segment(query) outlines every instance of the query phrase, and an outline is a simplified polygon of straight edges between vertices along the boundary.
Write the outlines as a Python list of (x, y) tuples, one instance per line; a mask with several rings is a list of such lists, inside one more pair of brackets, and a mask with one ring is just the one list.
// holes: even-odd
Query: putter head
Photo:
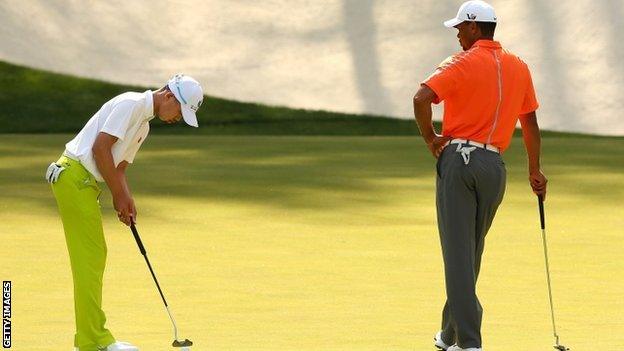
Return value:
[(175, 339), (172, 344), (173, 347), (189, 347), (193, 345), (193, 342), (188, 339), (183, 340), (185, 341), (180, 341), (176, 339)]
[(562, 345), (556, 345), (554, 346), (553, 346), (556, 350), (563, 351), (569, 351), (570, 349)]

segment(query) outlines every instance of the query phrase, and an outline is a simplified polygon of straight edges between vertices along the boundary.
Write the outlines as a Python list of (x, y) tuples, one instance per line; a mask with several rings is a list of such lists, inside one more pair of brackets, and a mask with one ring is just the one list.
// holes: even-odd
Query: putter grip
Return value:
[(545, 221), (544, 208), (543, 197), (540, 195), (538, 195), (538, 202), (540, 215), (541, 229), (545, 229)]
[(135, 223), (131, 223), (130, 227), (136, 242), (142, 255), (146, 255), (146, 251), (140, 238), (137, 230), (134, 224)]

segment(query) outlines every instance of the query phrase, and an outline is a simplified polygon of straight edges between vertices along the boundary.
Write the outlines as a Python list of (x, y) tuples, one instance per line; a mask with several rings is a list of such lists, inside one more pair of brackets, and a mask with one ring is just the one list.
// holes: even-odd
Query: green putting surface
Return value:
[[(434, 203), (435, 163), (418, 137), (232, 137), (152, 135), (129, 169), (129, 180), (138, 211), (138, 229), (180, 329), (180, 337), (194, 340), (193, 350), (433, 350), (431, 339), (438, 328), (445, 293)], [(624, 348), (624, 277), (622, 200), (624, 196), (624, 138), (550, 137), (543, 140), (543, 168), (550, 181), (545, 210), (557, 322), (562, 343), (576, 350), (619, 350)], [(0, 240), (2, 244), (0, 278), (13, 281), (13, 350), (71, 350), (74, 324), (71, 273), (60, 220), (50, 188), (43, 178), (47, 165), (57, 159), (70, 135), (2, 135), (0, 141)], [(527, 183), (524, 148), (517, 138), (505, 157), (508, 173), (507, 194), (487, 239), (478, 291), (484, 310), (484, 350), (550, 350), (553, 342), (537, 203)], [(159, 295), (128, 228), (117, 222), (108, 191), (104, 189), (101, 201), (109, 253), (103, 298), (109, 328), (119, 340), (134, 342), (144, 350), (169, 350), (174, 335)]]

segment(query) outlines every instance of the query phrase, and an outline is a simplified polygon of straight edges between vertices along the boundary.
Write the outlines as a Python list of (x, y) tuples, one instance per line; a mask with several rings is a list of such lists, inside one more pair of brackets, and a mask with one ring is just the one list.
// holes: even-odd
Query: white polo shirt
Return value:
[(84, 167), (100, 182), (104, 181), (98, 169), (93, 156), (92, 148), (97, 136), (101, 132), (109, 134), (118, 138), (111, 150), (115, 166), (116, 168), (123, 160), (132, 163), (136, 154), (149, 132), (149, 122), (154, 116), (152, 90), (143, 93), (129, 92), (117, 96), (107, 102), (94, 114), (75, 138), (66, 144), (65, 154), (72, 159), (79, 160)]

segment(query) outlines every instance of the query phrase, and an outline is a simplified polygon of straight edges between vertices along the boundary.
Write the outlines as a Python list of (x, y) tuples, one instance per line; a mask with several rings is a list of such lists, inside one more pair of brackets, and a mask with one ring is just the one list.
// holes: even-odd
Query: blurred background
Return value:
[[(194, 350), (274, 351), (429, 350), (439, 326), (445, 291), (435, 209), (435, 160), (418, 136), (411, 100), (419, 85), (444, 59), (460, 50), (454, 29), (446, 29), (441, 22), (455, 16), (461, 0), (212, 0), (164, 1), (0, 0), (0, 279), (13, 281), (13, 350), (36, 351), (71, 350), (74, 330), (71, 271), (57, 206), (44, 176), (45, 170), (99, 107), (120, 92), (161, 88), (174, 73), (183, 72), (200, 80), (207, 95), (198, 114), (200, 129), (151, 121), (151, 133), (128, 171), (128, 180), (138, 211), (137, 226), (180, 329), (180, 336), (195, 341)], [(499, 22), (495, 38), (529, 64), (541, 106), (537, 113), (542, 130), (542, 167), (549, 180), (546, 217), (555, 308), (562, 343), (576, 350), (624, 350), (624, 280), (622, 199), (624, 195), (624, 60), (624, 2), (620, 0), (494, 0)], [(507, 192), (487, 239), (478, 291), (484, 309), (483, 332), (485, 350), (548, 350), (553, 342), (536, 198), (528, 186), (525, 149), (518, 131), (504, 157), (507, 169)], [(108, 327), (119, 340), (134, 342), (144, 350), (162, 350), (171, 344), (171, 326), (144, 263), (127, 228), (118, 222), (106, 184), (102, 184), (100, 202), (108, 250), (103, 297)], [(440, 119), (443, 106), (437, 106), (434, 118)]]
[[(0, 60), (36, 68), (123, 84), (160, 88), (173, 73), (182, 72), (198, 78), (209, 96), (270, 105), (412, 119), (411, 99), (421, 81), (429, 75), (442, 60), (460, 49), (456, 37), (456, 30), (443, 27), (441, 21), (453, 17), (462, 1), (366, 0), (282, 0), (94, 1), (25, 0), (17, 2), (0, 1)], [(624, 3), (620, 0), (582, 0), (565, 2), (534, 0), (492, 0), (500, 22), (496, 32), (496, 39), (527, 62), (531, 69), (541, 105), (538, 114), (542, 127), (549, 130), (607, 135), (624, 135), (624, 100), (621, 96), (624, 86), (624, 45), (617, 35), (624, 32)], [(27, 82), (14, 82), (19, 86), (3, 86), (0, 91), (8, 95), (27, 88)]]

